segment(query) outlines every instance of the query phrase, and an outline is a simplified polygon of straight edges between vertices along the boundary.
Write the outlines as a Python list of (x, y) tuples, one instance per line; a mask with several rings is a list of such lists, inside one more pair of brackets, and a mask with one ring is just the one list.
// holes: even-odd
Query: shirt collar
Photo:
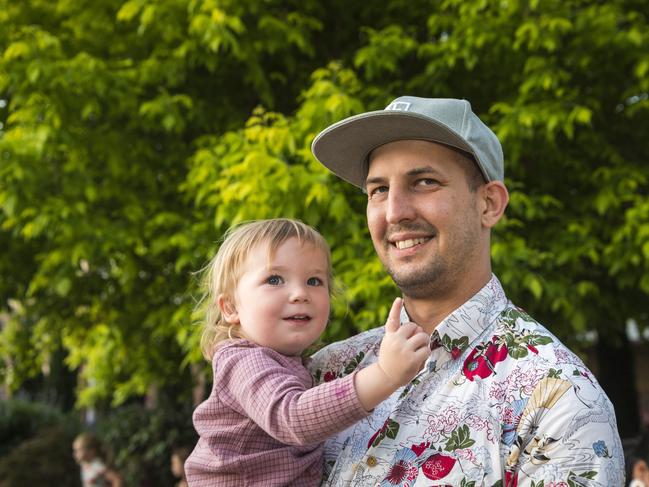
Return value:
[[(481, 333), (500, 313), (507, 306), (507, 299), (503, 289), (497, 277), (492, 274), (491, 278), (487, 284), (468, 300), (445, 318), (435, 329), (431, 335), (430, 342), (431, 351), (442, 347), (455, 359), (459, 357)], [(406, 310), (402, 307), (400, 319), (402, 323), (410, 320)]]

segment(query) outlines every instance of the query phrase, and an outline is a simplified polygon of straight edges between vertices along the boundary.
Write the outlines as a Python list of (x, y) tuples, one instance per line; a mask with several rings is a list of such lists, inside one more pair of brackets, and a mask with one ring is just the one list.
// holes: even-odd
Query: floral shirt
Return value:
[[(507, 299), (497, 278), (493, 276), (487, 285), (439, 324), (431, 336), (431, 355), (420, 372), (410, 384), (398, 390), (369, 416), (331, 439), (325, 444), (326, 476), (324, 486), (390, 486), (529, 487), (623, 486), (624, 466), (622, 449), (612, 405), (592, 374), (578, 358), (544, 327)], [(328, 381), (351, 373), (376, 361), (384, 330), (382, 326), (324, 348), (313, 357), (310, 367), (317, 381)]]

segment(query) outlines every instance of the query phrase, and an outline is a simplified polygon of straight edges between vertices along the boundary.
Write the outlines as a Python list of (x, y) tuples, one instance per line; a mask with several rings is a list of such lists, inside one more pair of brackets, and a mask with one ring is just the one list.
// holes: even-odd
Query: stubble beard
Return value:
[[(418, 265), (414, 262), (406, 262), (407, 269), (403, 269), (404, 264), (391, 262), (388, 257), (389, 245), (386, 241), (385, 254), (381, 260), (387, 272), (404, 295), (414, 299), (442, 299), (453, 294), (466, 276), (472, 272), (471, 266), (478, 244), (478, 233), (465, 226), (455, 237), (450, 245), (454, 250), (453, 255), (440, 255), (438, 247), (434, 255), (429, 255), (427, 260)], [(439, 234), (435, 231), (435, 239), (439, 238)]]
[(406, 296), (416, 299), (434, 298), (442, 296), (448, 288), (448, 270), (444, 262), (437, 259), (410, 271), (400, 272), (396, 267), (402, 267), (390, 262), (385, 262), (384, 267), (402, 293)]

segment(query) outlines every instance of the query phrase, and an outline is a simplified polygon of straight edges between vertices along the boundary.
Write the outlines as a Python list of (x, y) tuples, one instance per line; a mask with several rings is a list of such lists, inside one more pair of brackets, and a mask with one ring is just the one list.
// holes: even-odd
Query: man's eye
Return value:
[(387, 186), (376, 186), (378, 187), (371, 188), (368, 192), (368, 196), (370, 199), (374, 196), (380, 194), (385, 193), (389, 190)]
[(430, 178), (423, 178), (416, 181), (416, 185), (430, 186), (439, 184), (437, 180)]
[(275, 275), (271, 275), (273, 276), (269, 276), (266, 280), (267, 284), (274, 285), (278, 285), (283, 283), (283, 280), (281, 276)]
[(312, 277), (307, 280), (307, 285), (312, 286), (320, 286), (324, 285), (324, 284), (323, 280), (317, 277)]

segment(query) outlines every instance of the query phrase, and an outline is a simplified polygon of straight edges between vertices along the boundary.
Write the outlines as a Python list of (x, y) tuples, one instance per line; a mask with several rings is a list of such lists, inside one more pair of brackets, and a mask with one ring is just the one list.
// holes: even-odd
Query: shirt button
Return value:
[(377, 461), (376, 457), (372, 456), (368, 456), (366, 460), (366, 464), (370, 467), (373, 467), (377, 465)]

